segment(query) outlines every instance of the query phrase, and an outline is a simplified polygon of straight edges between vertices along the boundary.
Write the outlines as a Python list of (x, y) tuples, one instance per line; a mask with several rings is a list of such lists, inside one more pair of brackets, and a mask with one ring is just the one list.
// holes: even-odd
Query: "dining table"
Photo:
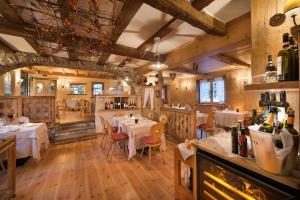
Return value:
[(238, 121), (242, 121), (247, 117), (249, 116), (249, 112), (245, 111), (241, 112), (237, 112), (232, 110), (224, 110), (220, 111), (216, 111), (215, 116), (215, 124), (222, 127), (231, 127), (237, 123)]
[[(156, 122), (151, 120), (143, 117), (139, 115), (136, 115), (131, 117), (126, 115), (126, 116), (113, 117), (112, 122), (112, 126), (117, 127), (118, 127), (119, 132), (121, 132), (125, 134), (128, 134), (129, 137), (128, 142), (128, 160), (129, 160), (134, 157), (137, 153), (136, 149), (141, 149), (142, 147), (141, 138), (145, 136), (149, 136), (150, 134), (150, 128), (154, 125), (158, 123)], [(162, 144), (159, 149), (166, 152), (166, 142), (164, 134), (163, 134), (161, 138)], [(137, 123), (136, 121), (137, 118)]]
[(47, 149), (49, 145), (48, 130), (48, 129), (45, 123), (25, 123), (27, 124), (13, 125), (5, 125), (0, 127), (0, 140), (15, 135), (16, 137), (16, 158), (19, 158), (32, 157), (38, 164), (41, 158), (41, 149), (43, 148)]

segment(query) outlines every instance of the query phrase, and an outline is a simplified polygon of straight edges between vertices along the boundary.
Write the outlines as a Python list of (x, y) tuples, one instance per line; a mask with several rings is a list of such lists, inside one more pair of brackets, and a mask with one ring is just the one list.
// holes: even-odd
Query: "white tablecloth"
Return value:
[(215, 116), (215, 123), (220, 126), (227, 127), (231, 127), (236, 124), (239, 120), (243, 121), (245, 117), (246, 117), (250, 114), (248, 112), (244, 112), (228, 111), (216, 111)]
[[(142, 137), (151, 135), (150, 134), (150, 128), (154, 125), (158, 123), (156, 122), (148, 119), (142, 118), (140, 116), (139, 121), (136, 125), (134, 119), (118, 117), (114, 117), (112, 123), (114, 126), (118, 126), (120, 130), (124, 133), (128, 134), (129, 138), (128, 143), (128, 150), (129, 148), (128, 154), (129, 152), (128, 159), (130, 159), (136, 155), (136, 149), (140, 149), (142, 148), (141, 139)], [(162, 143), (161, 147), (160, 147), (162, 151), (166, 151), (166, 144), (165, 137), (163, 134), (161, 138)]]
[(208, 114), (204, 113), (196, 113), (196, 119), (197, 125), (206, 124), (207, 122), (207, 120)]
[(8, 136), (16, 135), (16, 157), (19, 158), (24, 158), (30, 156), (37, 161), (41, 160), (40, 151), (43, 144), (47, 149), (49, 144), (48, 131), (46, 124), (42, 123), (29, 123), (21, 126), (16, 125), (11, 128), (16, 129), (18, 130), (8, 132), (8, 127), (6, 126), (0, 127), (0, 138), (4, 138)]

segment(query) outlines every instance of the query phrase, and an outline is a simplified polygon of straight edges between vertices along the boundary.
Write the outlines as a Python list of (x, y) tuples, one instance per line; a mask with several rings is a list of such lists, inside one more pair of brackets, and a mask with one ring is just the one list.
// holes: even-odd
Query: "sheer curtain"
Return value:
[(224, 78), (222, 77), (217, 77), (219, 78), (215, 78), (213, 82), (213, 102), (218, 103), (224, 103), (225, 95), (225, 87)]
[(201, 103), (206, 102), (210, 102), (210, 82), (206, 80), (200, 80), (200, 101)]

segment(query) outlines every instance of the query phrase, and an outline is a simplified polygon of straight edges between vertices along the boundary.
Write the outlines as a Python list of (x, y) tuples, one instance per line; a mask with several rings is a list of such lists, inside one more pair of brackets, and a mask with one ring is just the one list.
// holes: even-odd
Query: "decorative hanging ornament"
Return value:
[(278, 0), (276, 0), (276, 14), (271, 17), (269, 21), (269, 25), (273, 27), (279, 26), (283, 24), (286, 18), (286, 15), (281, 13), (278, 13)]

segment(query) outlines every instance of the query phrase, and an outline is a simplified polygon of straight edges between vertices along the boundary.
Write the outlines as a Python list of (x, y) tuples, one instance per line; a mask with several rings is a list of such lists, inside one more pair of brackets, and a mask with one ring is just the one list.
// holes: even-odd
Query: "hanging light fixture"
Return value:
[(156, 71), (159, 71), (164, 70), (168, 68), (168, 66), (160, 62), (159, 46), (160, 41), (160, 37), (155, 37), (154, 39), (156, 50), (155, 57), (156, 55), (157, 59), (156, 63), (153, 64), (149, 66), (149, 69)]

